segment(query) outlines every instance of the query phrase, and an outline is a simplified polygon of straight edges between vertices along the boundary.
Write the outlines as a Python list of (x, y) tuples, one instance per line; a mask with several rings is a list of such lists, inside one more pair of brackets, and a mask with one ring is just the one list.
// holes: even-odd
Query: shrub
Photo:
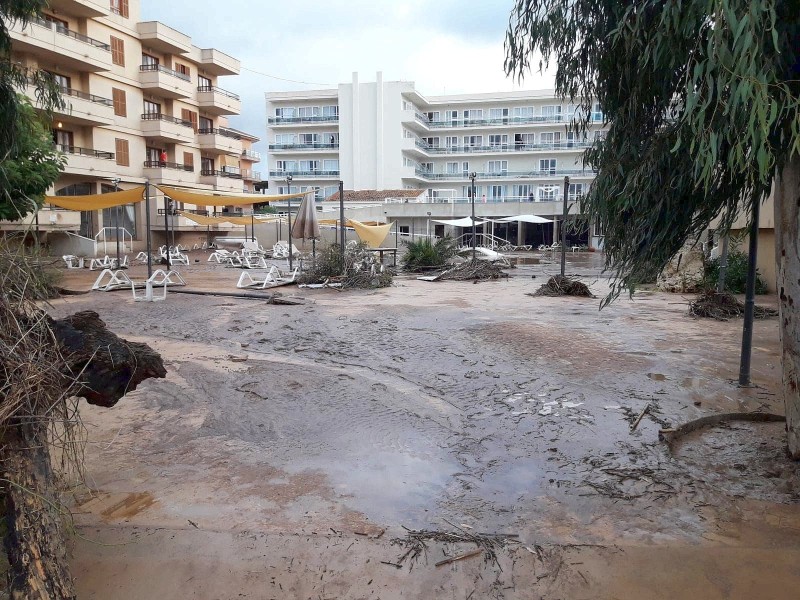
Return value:
[(456, 241), (449, 236), (445, 236), (433, 243), (427, 238), (416, 241), (408, 241), (404, 242), (407, 247), (406, 253), (402, 259), (403, 266), (406, 270), (415, 271), (430, 267), (437, 267), (445, 265), (448, 260), (457, 254), (458, 248)]
[[(730, 251), (728, 255), (727, 266), (725, 276), (725, 291), (732, 293), (744, 293), (746, 288), (747, 275), (748, 269), (748, 255), (740, 251)], [(708, 289), (715, 289), (719, 279), (720, 259), (721, 258), (717, 257), (705, 263), (703, 286)], [(756, 284), (755, 288), (756, 294), (763, 294), (767, 293), (767, 286), (765, 282), (758, 272), (756, 272)]]

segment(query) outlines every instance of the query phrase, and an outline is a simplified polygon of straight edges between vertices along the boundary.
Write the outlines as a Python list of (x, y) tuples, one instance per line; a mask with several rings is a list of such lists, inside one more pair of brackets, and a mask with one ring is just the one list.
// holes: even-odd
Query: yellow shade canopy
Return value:
[(236, 206), (258, 204), (279, 201), (301, 197), (308, 193), (312, 193), (316, 190), (310, 190), (293, 194), (268, 196), (256, 194), (234, 195), (213, 194), (196, 192), (172, 187), (158, 185), (157, 188), (166, 195), (175, 201), (198, 206)]
[(378, 225), (368, 225), (351, 219), (346, 221), (349, 226), (353, 227), (360, 239), (371, 248), (379, 248), (387, 236), (392, 227), (393, 223)]
[(45, 196), (45, 202), (68, 210), (81, 211), (92, 211), (140, 202), (143, 200), (144, 186), (140, 186), (130, 189), (102, 194), (98, 194), (77, 196)]
[(200, 215), (183, 211), (178, 211), (178, 214), (201, 225), (215, 225), (223, 223), (228, 223), (238, 225), (250, 225), (254, 222), (257, 224), (266, 222), (270, 222), (279, 219), (279, 217), (272, 217), (262, 218), (258, 216), (238, 216), (212, 216)]

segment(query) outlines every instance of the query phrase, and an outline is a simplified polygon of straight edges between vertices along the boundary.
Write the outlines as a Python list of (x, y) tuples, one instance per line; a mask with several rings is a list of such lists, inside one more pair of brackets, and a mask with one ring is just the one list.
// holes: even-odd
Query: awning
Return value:
[[(472, 227), (473, 222), (471, 217), (465, 217), (460, 219), (446, 220), (433, 220), (434, 223), (436, 223), (458, 227)], [(482, 225), (488, 221), (482, 221), (476, 220), (474, 225)]]
[(228, 223), (238, 225), (250, 225), (254, 222), (258, 224), (277, 220), (281, 217), (270, 217), (262, 218), (261, 216), (239, 215), (212, 216), (200, 215), (184, 211), (177, 211), (178, 214), (201, 225), (215, 225), (223, 223)]
[(548, 219), (535, 215), (529, 214), (524, 215), (512, 216), (498, 219), (499, 222), (522, 222), (538, 224), (553, 223), (553, 220)]
[(128, 190), (124, 190), (102, 194), (85, 195), (77, 196), (45, 196), (45, 202), (68, 210), (81, 211), (92, 211), (135, 203), (142, 201), (145, 188), (142, 185)]
[(393, 225), (393, 223), (372, 226), (364, 224), (358, 221), (350, 220), (346, 220), (349, 226), (353, 227), (360, 239), (364, 242), (371, 248), (379, 248), (387, 236)]
[(157, 188), (166, 195), (176, 201), (199, 206), (227, 206), (248, 205), (279, 201), (301, 197), (309, 193), (315, 193), (314, 189), (293, 194), (271, 196), (255, 194), (240, 195), (220, 193), (203, 193), (165, 186), (158, 185)]

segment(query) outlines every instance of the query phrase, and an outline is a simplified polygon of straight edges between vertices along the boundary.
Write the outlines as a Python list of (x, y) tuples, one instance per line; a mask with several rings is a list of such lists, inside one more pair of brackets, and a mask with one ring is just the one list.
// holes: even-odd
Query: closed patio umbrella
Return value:
[(310, 190), (304, 197), (299, 208), (292, 226), (292, 236), (297, 238), (308, 239), (312, 239), (312, 253), (315, 258), (315, 240), (320, 237), (320, 232), (319, 223), (314, 198), (314, 190)]

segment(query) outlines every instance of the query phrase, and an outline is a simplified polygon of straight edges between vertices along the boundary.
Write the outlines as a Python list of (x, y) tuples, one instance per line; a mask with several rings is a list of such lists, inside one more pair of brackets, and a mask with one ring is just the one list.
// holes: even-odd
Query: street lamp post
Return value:
[[(117, 204), (115, 213), (116, 247), (116, 260), (117, 268), (120, 268), (121, 264), (120, 251), (119, 230), (120, 210), (120, 206)], [(117, 192), (120, 179), (116, 177), (113, 181), (114, 187), (114, 191)]]
[(471, 196), (472, 228), (472, 257), (473, 263), (476, 262), (476, 235), (475, 202), (476, 189), (475, 180), (477, 176), (477, 172), (473, 172), (469, 175), (471, 182)]
[(430, 244), (431, 240), (431, 212), (427, 212), (427, 233), (428, 241)]
[[(287, 212), (288, 216), (288, 235), (289, 257), (289, 270), (292, 271), (293, 267), (293, 246), (292, 237), (291, 206), (291, 197), (287, 198), (288, 206)], [(287, 186), (287, 193), (291, 195), (291, 187), (292, 175), (290, 174), (286, 176)]]

